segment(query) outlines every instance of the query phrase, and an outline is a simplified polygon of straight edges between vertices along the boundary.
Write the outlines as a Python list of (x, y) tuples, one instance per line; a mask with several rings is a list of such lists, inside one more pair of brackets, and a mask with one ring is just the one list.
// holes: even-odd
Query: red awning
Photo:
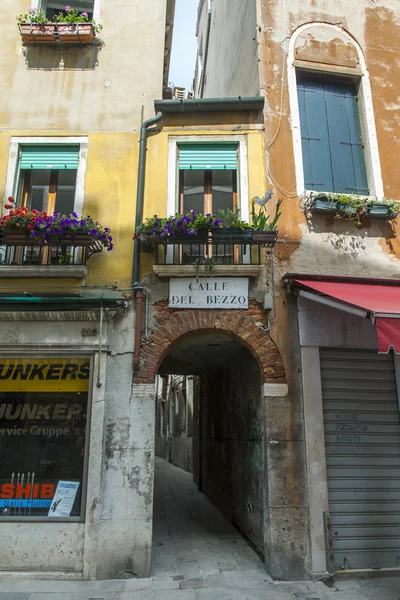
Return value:
[(348, 282), (327, 280), (312, 280), (293, 278), (293, 285), (297, 288), (305, 288), (313, 293), (322, 294), (339, 302), (333, 305), (337, 308), (351, 311), (351, 307), (365, 310), (364, 316), (368, 316), (376, 323), (379, 353), (388, 353), (391, 347), (400, 354), (400, 284), (389, 284)]
[(376, 327), (378, 339), (378, 351), (381, 353), (385, 353), (389, 352), (391, 348), (397, 353), (400, 354), (400, 319), (396, 318), (379, 318), (376, 319)]

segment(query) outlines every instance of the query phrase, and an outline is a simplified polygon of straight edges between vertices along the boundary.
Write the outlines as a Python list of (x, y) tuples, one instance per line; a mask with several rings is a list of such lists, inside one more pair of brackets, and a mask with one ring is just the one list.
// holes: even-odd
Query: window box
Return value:
[[(20, 230), (11, 228), (0, 230), (0, 243), (12, 246), (47, 246), (48, 244), (31, 238), (29, 233), (25, 230)], [(61, 240), (54, 240), (54, 245), (61, 246), (92, 246), (97, 243), (94, 238), (85, 234), (78, 234), (74, 236), (66, 233)]]
[(256, 231), (256, 229), (253, 233), (253, 239), (251, 243), (269, 247), (273, 247), (277, 240), (278, 234), (278, 230), (274, 230)]
[(319, 213), (327, 215), (332, 215), (336, 214), (337, 210), (337, 205), (335, 201), (331, 199), (326, 195), (319, 195), (312, 198), (310, 206), (310, 212), (315, 213)]
[(213, 244), (221, 244), (242, 243), (251, 242), (253, 239), (253, 228), (245, 228), (243, 229), (231, 227), (221, 227), (223, 228), (214, 229), (212, 232)]
[(377, 203), (371, 205), (367, 207), (367, 212), (368, 216), (372, 219), (381, 220), (392, 220), (397, 216), (393, 210), (386, 204), (382, 203)]
[(67, 44), (92, 44), (95, 36), (95, 31), (92, 23), (55, 23), (42, 25), (33, 23), (20, 23), (19, 27), (23, 43), (28, 44), (46, 44), (50, 45)]

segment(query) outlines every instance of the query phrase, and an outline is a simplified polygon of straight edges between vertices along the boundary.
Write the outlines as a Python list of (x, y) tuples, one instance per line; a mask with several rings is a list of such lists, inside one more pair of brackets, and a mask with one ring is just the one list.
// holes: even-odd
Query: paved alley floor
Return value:
[(327, 583), (319, 582), (274, 582), (265, 572), (261, 561), (255, 552), (195, 485), (191, 475), (158, 458), (156, 462), (156, 473), (154, 513), (153, 571), (152, 578), (87, 582), (67, 580), (35, 580), (18, 577), (0, 579), (0, 600), (369, 600), (400, 600), (400, 577), (381, 577), (358, 579), (338, 579)]

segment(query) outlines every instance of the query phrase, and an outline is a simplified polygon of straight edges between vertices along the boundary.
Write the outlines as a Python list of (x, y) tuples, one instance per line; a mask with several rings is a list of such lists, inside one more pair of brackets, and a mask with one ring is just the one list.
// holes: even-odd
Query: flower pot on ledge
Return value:
[(26, 44), (44, 44), (48, 45), (69, 44), (89, 44), (93, 43), (95, 35), (93, 23), (54, 23), (42, 25), (37, 23), (20, 23), (19, 25), (22, 41)]
[(381, 203), (376, 203), (367, 207), (367, 214), (371, 219), (382, 220), (393, 220), (396, 216), (391, 208), (387, 204)]
[(310, 213), (318, 213), (328, 215), (334, 215), (337, 211), (337, 203), (324, 194), (321, 194), (311, 199), (310, 206)]

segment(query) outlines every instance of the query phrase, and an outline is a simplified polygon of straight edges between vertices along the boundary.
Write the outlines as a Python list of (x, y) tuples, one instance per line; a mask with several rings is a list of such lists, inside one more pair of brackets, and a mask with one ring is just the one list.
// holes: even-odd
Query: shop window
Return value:
[(62, 12), (65, 14), (65, 6), (68, 5), (72, 8), (78, 12), (87, 12), (89, 20), (93, 19), (94, 0), (80, 0), (76, 1), (72, 0), (65, 1), (49, 0), (43, 0), (41, 6), (41, 11), (45, 13), (47, 18), (52, 20), (54, 16)]
[(74, 210), (78, 164), (79, 160), (79, 145), (63, 146), (31, 145), (21, 147), (20, 151), (19, 172), (19, 179), (17, 196), (19, 203), (29, 208), (50, 213), (56, 211), (68, 214)]
[(322, 78), (307, 73), (297, 72), (297, 86), (299, 106), (304, 178), (305, 189), (340, 193), (369, 195), (359, 111), (357, 86), (349, 81), (326, 77)]
[(0, 519), (15, 518), (31, 519), (36, 518), (79, 518), (83, 516), (82, 501), (84, 486), (85, 460), (88, 442), (86, 432), (88, 405), (88, 387), (90, 368), (88, 360), (79, 358), (31, 359), (0, 359)]
[(181, 144), (179, 148), (179, 209), (182, 213), (186, 213), (193, 209), (201, 212), (219, 215), (219, 210), (234, 209), (238, 207), (237, 178), (237, 159), (238, 149), (237, 144)]

